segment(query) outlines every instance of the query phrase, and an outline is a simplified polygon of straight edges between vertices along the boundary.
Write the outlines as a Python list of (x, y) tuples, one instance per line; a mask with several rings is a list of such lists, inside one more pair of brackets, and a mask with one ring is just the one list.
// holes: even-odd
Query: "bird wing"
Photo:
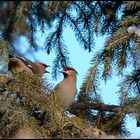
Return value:
[(34, 74), (38, 74), (39, 72), (39, 67), (33, 63), (33, 62), (29, 60), (24, 58), (25, 57), (18, 57), (17, 55), (17, 58), (21, 60), (27, 67), (31, 69)]
[(18, 60), (19, 59), (27, 66), (31, 69), (32, 67), (32, 62), (30, 60), (26, 59), (23, 57), (18, 57), (17, 55)]

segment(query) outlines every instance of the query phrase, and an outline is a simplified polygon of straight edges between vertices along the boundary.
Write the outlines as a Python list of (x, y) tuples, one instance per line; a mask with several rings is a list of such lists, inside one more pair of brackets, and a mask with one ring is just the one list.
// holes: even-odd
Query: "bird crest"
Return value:
[(67, 66), (63, 68), (63, 71), (68, 71), (72, 70), (76, 72), (77, 75), (79, 73), (73, 68), (69, 66)]

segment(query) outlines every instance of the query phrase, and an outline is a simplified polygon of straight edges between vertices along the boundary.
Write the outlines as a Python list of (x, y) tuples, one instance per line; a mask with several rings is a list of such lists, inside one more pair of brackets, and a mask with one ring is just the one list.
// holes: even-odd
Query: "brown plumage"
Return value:
[(73, 102), (76, 95), (77, 90), (76, 86), (77, 78), (77, 72), (74, 68), (70, 67), (65, 67), (67, 68), (64, 68), (62, 72), (64, 76), (64, 78), (60, 83), (55, 86), (54, 91), (55, 96), (57, 97), (64, 107), (70, 107), (68, 106), (72, 105)]
[(14, 73), (17, 73), (25, 71), (28, 73), (37, 75), (42, 76), (43, 74), (48, 72), (49, 71), (45, 70), (46, 67), (50, 67), (49, 66), (43, 63), (39, 62), (33, 62), (29, 60), (22, 57), (15, 57), (11, 55), (9, 55), (9, 57), (8, 70), (9, 70)]

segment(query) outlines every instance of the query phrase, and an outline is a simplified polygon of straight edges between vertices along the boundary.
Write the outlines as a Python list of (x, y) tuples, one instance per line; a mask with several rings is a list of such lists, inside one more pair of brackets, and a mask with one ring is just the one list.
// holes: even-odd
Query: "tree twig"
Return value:
[(123, 107), (115, 105), (111, 105), (96, 103), (90, 103), (86, 104), (82, 103), (77, 103), (73, 104), (70, 108), (70, 110), (74, 110), (79, 109), (77, 110), (87, 109), (91, 109), (103, 111), (116, 112), (116, 113), (121, 111), (123, 108)]

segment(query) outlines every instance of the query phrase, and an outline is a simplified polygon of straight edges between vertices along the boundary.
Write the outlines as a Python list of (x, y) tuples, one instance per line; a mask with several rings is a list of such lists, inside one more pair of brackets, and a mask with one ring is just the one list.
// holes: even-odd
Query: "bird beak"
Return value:
[[(50, 67), (50, 65), (46, 65), (45, 68)], [(50, 72), (46, 70), (45, 73), (50, 73)]]
[(67, 72), (61, 71), (61, 72), (64, 76), (66, 73)]
[(45, 73), (50, 73), (50, 72), (46, 70)]
[(48, 67), (50, 67), (50, 65), (46, 65), (46, 69)]

